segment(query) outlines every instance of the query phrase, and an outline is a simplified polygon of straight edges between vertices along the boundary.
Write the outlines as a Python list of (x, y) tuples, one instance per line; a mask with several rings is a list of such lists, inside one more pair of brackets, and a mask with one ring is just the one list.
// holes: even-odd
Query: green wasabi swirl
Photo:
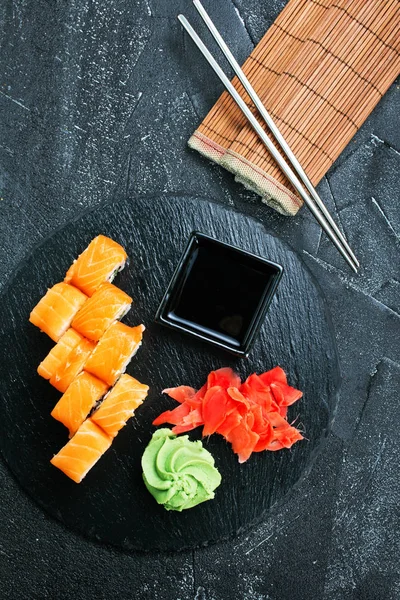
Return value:
[(187, 435), (176, 437), (169, 428), (163, 428), (156, 431), (145, 450), (142, 459), (143, 479), (148, 490), (154, 497), (158, 503), (163, 505), (168, 510), (182, 511), (210, 499), (214, 498), (214, 491), (221, 481), (221, 476), (215, 466), (213, 457), (202, 445), (201, 441), (191, 442)]

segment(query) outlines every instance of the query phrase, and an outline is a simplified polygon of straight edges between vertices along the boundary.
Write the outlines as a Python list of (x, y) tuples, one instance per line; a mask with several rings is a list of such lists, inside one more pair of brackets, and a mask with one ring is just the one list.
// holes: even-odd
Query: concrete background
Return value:
[[(303, 256), (322, 286), (334, 321), (343, 374), (342, 391), (332, 434), (312, 471), (289, 501), (245, 537), (192, 552), (173, 555), (124, 554), (86, 541), (46, 516), (21, 490), (4, 463), (0, 460), (0, 597), (4, 599), (141, 599), (220, 600), (242, 598), (249, 600), (301, 600), (310, 599), (393, 600), (400, 597), (399, 552), (399, 425), (398, 399), (400, 387), (399, 340), (400, 336), (399, 185), (400, 152), (399, 85), (395, 83), (321, 183), (318, 190), (344, 230), (363, 267), (358, 276), (353, 276), (307, 212), (303, 210), (294, 218), (284, 218), (265, 206), (224, 171), (186, 148), (188, 138), (221, 92), (221, 87), (177, 23), (176, 16), (181, 11), (198, 23), (190, 3), (177, 0), (46, 1), (4, 0), (0, 5), (0, 274), (3, 287), (13, 270), (35, 245), (76, 214), (118, 194), (200, 193), (259, 217), (270, 231), (288, 241)], [(243, 61), (284, 6), (284, 1), (222, 0), (204, 2), (238, 58)]]

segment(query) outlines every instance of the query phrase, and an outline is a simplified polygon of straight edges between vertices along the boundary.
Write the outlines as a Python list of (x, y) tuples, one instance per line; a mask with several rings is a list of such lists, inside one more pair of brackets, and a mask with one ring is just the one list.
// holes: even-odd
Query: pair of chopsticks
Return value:
[(337, 226), (311, 182), (249, 81), (237, 62), (206, 11), (199, 0), (193, 0), (194, 5), (249, 96), (291, 165), (287, 163), (285, 159), (276, 148), (258, 121), (193, 28), (183, 15), (179, 15), (178, 19), (222, 82), (229, 93), (286, 176), (329, 238), (356, 274), (359, 263), (343, 235)]

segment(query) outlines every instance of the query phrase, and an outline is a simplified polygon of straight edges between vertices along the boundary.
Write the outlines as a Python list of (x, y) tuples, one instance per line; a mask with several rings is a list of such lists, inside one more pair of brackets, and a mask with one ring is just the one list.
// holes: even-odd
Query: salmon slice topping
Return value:
[(74, 435), (98, 401), (105, 395), (109, 388), (105, 383), (92, 375), (83, 371), (71, 383), (51, 413), (54, 418), (64, 424), (69, 430), (70, 438)]
[(64, 393), (77, 375), (82, 371), (87, 360), (95, 348), (97, 344), (84, 338), (73, 349), (68, 355), (65, 362), (57, 369), (55, 373), (50, 379), (50, 384), (63, 393)]
[(72, 265), (67, 272), (64, 281), (73, 285), (80, 289), (88, 296), (92, 296), (93, 294), (103, 282), (112, 280), (116, 273), (124, 267), (127, 257), (125, 250), (120, 244), (103, 235), (99, 235), (91, 241), (89, 245)]
[(79, 428), (73, 437), (50, 461), (53, 465), (62, 471), (76, 483), (80, 483), (89, 471), (106, 451), (111, 446), (112, 440), (104, 431), (88, 418)]
[(120, 322), (116, 322), (111, 326), (100, 339), (95, 349), (85, 364), (85, 370), (91, 373), (111, 386), (115, 383), (121, 374), (125, 371), (126, 367), (141, 344), (142, 336), (145, 327), (141, 325), (134, 327), (130, 327)]
[(113, 439), (146, 398), (149, 388), (124, 372), (131, 359), (141, 345), (144, 326), (130, 327), (119, 322), (130, 308), (133, 298), (111, 283), (116, 273), (125, 266), (127, 255), (122, 245), (103, 235), (98, 235), (73, 263), (66, 273), (64, 281), (53, 286), (31, 311), (29, 320), (49, 336), (56, 344), (39, 365), (37, 372), (63, 394), (51, 413), (54, 418), (64, 424), (69, 430), (70, 441), (51, 459), (51, 463), (77, 483), (81, 482), (88, 472), (111, 445)]
[(46, 379), (50, 379), (55, 373), (65, 362), (69, 354), (78, 344), (83, 339), (80, 334), (70, 327), (62, 336), (56, 345), (51, 350), (45, 358), (39, 365), (37, 371), (39, 375)]
[(30, 314), (29, 321), (48, 335), (53, 341), (57, 342), (70, 326), (73, 319), (79, 310), (87, 300), (87, 296), (81, 291), (72, 285), (65, 283), (57, 283), (50, 289), (34, 308)]
[(95, 412), (91, 416), (92, 421), (102, 428), (109, 436), (115, 437), (120, 430), (124, 427), (128, 419), (132, 417), (136, 408), (142, 404), (147, 395), (149, 387), (141, 383), (127, 374), (123, 374)]
[(86, 302), (78, 312), (72, 322), (73, 328), (87, 338), (94, 341), (98, 341), (112, 323), (124, 316), (131, 306), (132, 298), (116, 286), (108, 282), (104, 282), (100, 286)]

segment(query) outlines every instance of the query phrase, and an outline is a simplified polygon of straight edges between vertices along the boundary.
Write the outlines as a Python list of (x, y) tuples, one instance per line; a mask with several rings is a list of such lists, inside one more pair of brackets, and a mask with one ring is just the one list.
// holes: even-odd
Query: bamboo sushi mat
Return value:
[[(245, 73), (314, 185), (318, 183), (351, 139), (400, 72), (400, 0), (290, 0), (286, 6), (243, 65)], [(224, 92), (190, 139), (188, 145), (232, 172), (238, 181), (261, 196), (264, 202), (286, 215), (294, 215), (302, 205), (301, 200), (229, 95)], [(235, 77), (233, 83), (250, 108), (256, 110)]]

